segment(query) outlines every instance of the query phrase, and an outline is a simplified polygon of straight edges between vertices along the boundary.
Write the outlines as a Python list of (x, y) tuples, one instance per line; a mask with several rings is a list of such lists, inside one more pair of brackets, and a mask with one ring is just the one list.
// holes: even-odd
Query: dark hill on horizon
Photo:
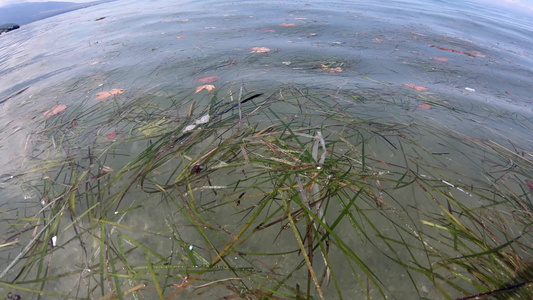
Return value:
[(22, 26), (22, 25), (71, 11), (99, 4), (114, 1), (116, 0), (100, 0), (102, 1), (97, 1), (85, 3), (63, 2), (52, 1), (48, 2), (29, 2), (18, 4), (16, 4), (0, 7), (0, 25), (7, 23), (14, 23)]

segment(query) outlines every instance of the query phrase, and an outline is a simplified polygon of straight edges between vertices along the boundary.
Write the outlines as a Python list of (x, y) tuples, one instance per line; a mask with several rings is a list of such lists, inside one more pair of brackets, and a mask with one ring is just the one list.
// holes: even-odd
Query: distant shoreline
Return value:
[(85, 3), (63, 2), (28, 2), (0, 7), (0, 19), (4, 25), (0, 25), (0, 33), (6, 32), (11, 30), (3, 31), (4, 26), (13, 25), (21, 26), (40, 20), (61, 14), (105, 3), (117, 1), (115, 0), (101, 0)]

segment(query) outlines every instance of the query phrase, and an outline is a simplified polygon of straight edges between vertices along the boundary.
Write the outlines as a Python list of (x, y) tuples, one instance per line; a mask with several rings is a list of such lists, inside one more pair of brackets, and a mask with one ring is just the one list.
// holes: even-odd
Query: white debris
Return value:
[(209, 114), (207, 114), (201, 117), (201, 118), (196, 120), (195, 123), (197, 125), (204, 124), (209, 122), (210, 118)]
[(184, 128), (183, 132), (188, 132), (194, 130), (196, 128), (196, 124), (192, 124), (194, 125), (189, 125)]
[(475, 89), (469, 87), (465, 87), (465, 91), (466, 90), (470, 92), (475, 92)]

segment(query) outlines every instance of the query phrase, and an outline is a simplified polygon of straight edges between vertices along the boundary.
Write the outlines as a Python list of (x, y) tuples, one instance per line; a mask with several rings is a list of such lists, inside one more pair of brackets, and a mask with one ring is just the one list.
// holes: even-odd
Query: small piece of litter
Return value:
[(195, 124), (197, 125), (204, 124), (209, 122), (210, 118), (209, 114), (207, 114), (203, 116), (199, 119), (195, 120)]
[(196, 128), (196, 126), (194, 123), (193, 125), (189, 125), (184, 128), (183, 132), (186, 132), (191, 131)]
[(465, 87), (465, 90), (472, 92), (475, 92), (475, 89), (467, 87)]

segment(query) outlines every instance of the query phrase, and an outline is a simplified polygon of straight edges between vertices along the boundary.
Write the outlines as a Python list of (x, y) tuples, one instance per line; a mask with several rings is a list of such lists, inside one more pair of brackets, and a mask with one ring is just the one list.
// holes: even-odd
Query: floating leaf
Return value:
[(266, 33), (274, 33), (275, 31), (275, 29), (267, 29), (262, 32)]
[(426, 37), (426, 35), (411, 31), (409, 32), (413, 35), (419, 36)]
[(186, 37), (184, 36), (177, 36), (176, 39), (180, 39)]
[(254, 47), (250, 48), (251, 52), (252, 53), (266, 53), (272, 51), (268, 48), (264, 47)]
[(528, 187), (533, 194), (533, 181), (526, 179), (525, 178), (525, 182)]
[[(477, 56), (475, 55), (470, 53), (457, 50), (443, 47), (432, 45), (428, 46), (430, 47), (442, 50), (458, 53), (464, 54), (473, 57)], [(479, 54), (481, 54), (480, 52)]]
[(124, 91), (124, 89), (113, 89), (108, 91), (97, 93), (95, 99), (93, 100), (99, 100), (113, 96), (118, 94), (122, 94)]
[(117, 136), (124, 133), (123, 131), (114, 131), (106, 135), (107, 138), (111, 140), (117, 139), (116, 138)]
[(428, 89), (428, 88), (424, 86), (420, 86), (413, 84), (404, 84), (406, 87), (417, 90), (418, 91), (427, 91)]
[(293, 23), (282, 23), (278, 25), (281, 25), (279, 26), (288, 27), (292, 27), (296, 25)]
[(444, 62), (448, 61), (448, 58), (440, 57), (433, 57), (430, 59), (437, 61)]
[(110, 173), (115, 171), (114, 169), (108, 166), (105, 166), (105, 165), (101, 167), (100, 170), (106, 173)]
[(195, 92), (195, 94), (205, 89), (206, 90), (209, 92), (210, 92), (215, 89), (215, 86), (213, 85), (206, 84), (208, 85), (204, 85), (196, 87)]
[(59, 113), (65, 110), (68, 107), (65, 105), (56, 105), (51, 109), (44, 112), (44, 114), (46, 117), (50, 117)]
[(343, 72), (342, 68), (340, 67), (331, 68), (324, 64), (321, 64), (322, 69), (320, 69), (329, 73), (339, 73)]
[(196, 78), (195, 81), (203, 83), (209, 83), (214, 82), (220, 79), (220, 77), (218, 76), (208, 76), (206, 77)]
[(431, 107), (431, 105), (427, 104), (423, 103), (425, 104), (419, 104), (418, 107), (421, 108), (426, 109), (430, 109)]
[(421, 52), (417, 51), (412, 51), (412, 53), (417, 55), (421, 56), (425, 55)]

